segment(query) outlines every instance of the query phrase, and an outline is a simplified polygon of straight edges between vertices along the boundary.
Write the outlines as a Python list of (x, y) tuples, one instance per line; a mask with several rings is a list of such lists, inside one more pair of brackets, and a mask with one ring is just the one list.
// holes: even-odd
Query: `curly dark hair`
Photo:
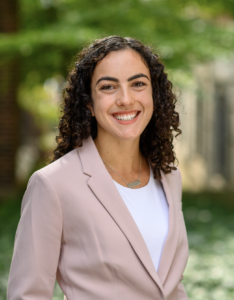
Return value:
[(150, 71), (152, 84), (154, 111), (150, 121), (142, 133), (140, 139), (140, 151), (152, 167), (155, 179), (161, 179), (160, 169), (166, 174), (176, 169), (175, 164), (176, 158), (173, 149), (173, 131), (177, 132), (176, 136), (180, 135), (182, 131), (178, 128), (180, 124), (179, 115), (175, 110), (176, 97), (172, 90), (172, 83), (168, 80), (167, 75), (164, 71), (164, 64), (160, 61), (159, 56), (152, 51), (150, 47), (131, 37), (111, 36), (95, 40), (89, 47), (85, 48), (78, 54), (75, 66), (70, 72), (68, 76), (68, 83), (63, 92), (64, 102), (62, 105), (62, 116), (59, 123), (59, 134), (56, 138), (57, 146), (54, 152), (54, 156), (51, 162), (55, 161), (70, 151), (77, 147), (82, 147), (82, 141), (90, 136), (95, 139), (97, 135), (97, 121), (92, 115), (88, 107), (92, 106), (91, 89), (91, 81), (94, 70), (98, 62), (103, 59), (106, 55), (112, 51), (117, 51), (123, 49), (132, 49), (141, 55)]

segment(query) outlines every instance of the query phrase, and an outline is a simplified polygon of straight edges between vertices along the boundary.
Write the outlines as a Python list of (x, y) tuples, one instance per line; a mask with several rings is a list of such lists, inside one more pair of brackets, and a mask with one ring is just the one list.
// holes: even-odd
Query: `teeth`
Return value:
[(137, 114), (138, 113), (134, 113), (134, 114), (123, 115), (123, 114), (118, 115), (114, 115), (115, 118), (119, 120), (128, 121), (129, 121), (135, 118)]

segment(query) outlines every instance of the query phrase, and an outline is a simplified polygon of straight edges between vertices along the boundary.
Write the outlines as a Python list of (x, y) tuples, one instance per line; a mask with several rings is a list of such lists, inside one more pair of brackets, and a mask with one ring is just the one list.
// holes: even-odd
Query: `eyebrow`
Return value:
[(131, 81), (137, 78), (144, 77), (148, 79), (150, 82), (150, 80), (147, 75), (146, 75), (142, 73), (138, 74), (137, 74), (127, 79), (129, 80), (126, 81)]
[[(113, 77), (105, 76), (106, 77), (102, 77), (97, 81), (96, 86), (100, 81), (105, 80), (111, 81), (118, 82), (120, 81), (118, 79)], [(137, 78), (144, 77), (148, 79), (150, 82), (150, 80), (147, 75), (146, 75), (142, 73), (138, 74), (137, 74), (127, 79), (128, 82), (133, 80)]]

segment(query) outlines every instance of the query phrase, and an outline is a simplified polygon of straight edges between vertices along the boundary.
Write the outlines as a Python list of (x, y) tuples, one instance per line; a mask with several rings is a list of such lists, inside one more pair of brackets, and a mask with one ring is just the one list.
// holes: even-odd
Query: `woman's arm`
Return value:
[(178, 287), (178, 300), (188, 300), (188, 297), (185, 290), (183, 285), (182, 282), (179, 282)]
[(55, 190), (48, 178), (41, 171), (37, 171), (31, 177), (22, 202), (21, 218), (17, 229), (9, 278), (7, 294), (7, 300), (22, 300), (26, 299), (39, 300), (50, 300), (52, 299), (60, 251), (62, 232), (62, 212), (59, 200)]
[[(188, 300), (188, 297), (183, 284), (182, 282), (183, 278), (183, 274), (181, 278), (181, 279), (178, 285), (178, 300)], [(181, 201), (182, 199), (182, 178), (180, 170), (178, 169), (179, 172), (178, 173), (180, 178), (180, 182), (181, 196)], [(186, 236), (187, 236), (187, 232), (184, 220), (184, 216), (183, 219), (183, 224)]]

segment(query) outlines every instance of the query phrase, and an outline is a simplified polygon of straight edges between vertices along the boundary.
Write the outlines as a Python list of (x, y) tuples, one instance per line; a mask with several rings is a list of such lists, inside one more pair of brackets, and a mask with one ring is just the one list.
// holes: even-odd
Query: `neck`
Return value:
[(137, 171), (138, 173), (139, 167), (139, 163), (141, 154), (140, 153), (139, 144), (140, 138), (130, 141), (118, 140), (111, 136), (102, 136), (98, 135), (94, 142), (101, 157), (104, 161), (114, 169), (121, 171), (121, 173), (132, 171)]

